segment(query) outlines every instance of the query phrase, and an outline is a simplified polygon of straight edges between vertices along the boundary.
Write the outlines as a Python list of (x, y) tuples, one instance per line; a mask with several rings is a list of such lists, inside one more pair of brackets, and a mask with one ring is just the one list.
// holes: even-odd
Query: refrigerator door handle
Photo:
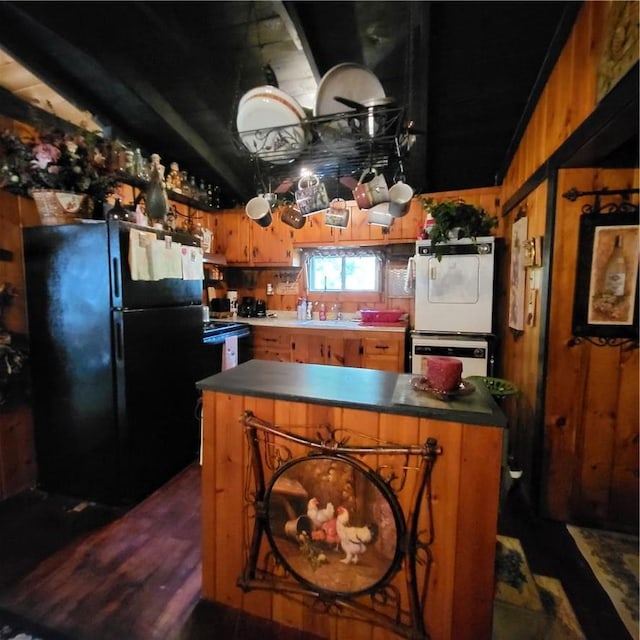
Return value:
[(121, 320), (114, 320), (114, 328), (115, 352), (115, 356), (117, 361), (121, 362), (123, 359), (123, 324)]
[(121, 298), (121, 282), (120, 275), (121, 277), (119, 257), (115, 256), (112, 259), (112, 268), (113, 288), (113, 292), (114, 298)]

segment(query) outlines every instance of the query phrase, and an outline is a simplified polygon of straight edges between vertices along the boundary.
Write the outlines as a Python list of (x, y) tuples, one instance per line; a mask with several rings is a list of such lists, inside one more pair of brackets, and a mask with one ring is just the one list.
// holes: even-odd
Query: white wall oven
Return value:
[(494, 237), (481, 237), (473, 241), (467, 238), (440, 245), (442, 256), (439, 261), (429, 240), (417, 241), (414, 259), (415, 289), (415, 318), (414, 327), (415, 331), (482, 334), (492, 332), (495, 250)]

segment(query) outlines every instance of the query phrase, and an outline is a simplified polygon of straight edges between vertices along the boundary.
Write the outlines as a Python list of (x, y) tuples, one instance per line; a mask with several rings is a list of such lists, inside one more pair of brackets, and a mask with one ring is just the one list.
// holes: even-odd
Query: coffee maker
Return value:
[(241, 301), (238, 307), (238, 316), (248, 318), (255, 317), (255, 297), (246, 296), (242, 297)]

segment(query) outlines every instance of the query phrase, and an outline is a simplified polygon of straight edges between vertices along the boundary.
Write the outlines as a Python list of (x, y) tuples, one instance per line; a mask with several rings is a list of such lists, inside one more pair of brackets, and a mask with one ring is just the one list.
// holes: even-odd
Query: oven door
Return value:
[(448, 244), (441, 247), (443, 252), (440, 260), (435, 256), (429, 240), (417, 243), (415, 262), (415, 330), (420, 331), (481, 333), (490, 333), (492, 329), (494, 263), (494, 247), (493, 238), (479, 238), (476, 244), (467, 239)]
[(411, 363), (412, 373), (420, 375), (424, 374), (426, 362), (425, 357), (430, 356), (442, 356), (455, 357), (463, 362), (462, 378), (474, 375), (486, 376), (490, 374), (491, 346), (489, 339), (480, 337), (475, 338), (451, 336), (421, 335), (413, 335), (411, 342)]

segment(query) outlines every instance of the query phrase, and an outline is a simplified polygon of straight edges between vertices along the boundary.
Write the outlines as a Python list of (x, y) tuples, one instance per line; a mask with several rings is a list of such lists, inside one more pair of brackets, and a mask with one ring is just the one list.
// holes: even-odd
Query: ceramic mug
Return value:
[(320, 212), (329, 206), (329, 201), (325, 186), (316, 175), (311, 175), (300, 178), (295, 195), (296, 202), (302, 215), (305, 216)]
[(414, 193), (413, 188), (407, 184), (401, 181), (397, 181), (389, 190), (389, 207), (388, 212), (394, 217), (402, 217), (408, 213)]
[(360, 209), (367, 209), (376, 204), (388, 201), (389, 197), (389, 192), (384, 175), (378, 174), (375, 168), (370, 168), (363, 172), (357, 185), (353, 190), (353, 195), (357, 204)]
[(246, 205), (245, 210), (249, 218), (256, 222), (263, 227), (267, 227), (271, 224), (272, 220), (271, 208), (268, 201), (262, 196), (256, 196), (248, 201)]
[(331, 202), (329, 207), (325, 215), (325, 224), (332, 227), (345, 228), (348, 226), (349, 220), (349, 210), (346, 201), (341, 198), (334, 198)]
[(306, 219), (298, 209), (290, 203), (286, 203), (280, 210), (280, 217), (282, 222), (290, 226), (295, 229), (301, 229), (305, 225)]

